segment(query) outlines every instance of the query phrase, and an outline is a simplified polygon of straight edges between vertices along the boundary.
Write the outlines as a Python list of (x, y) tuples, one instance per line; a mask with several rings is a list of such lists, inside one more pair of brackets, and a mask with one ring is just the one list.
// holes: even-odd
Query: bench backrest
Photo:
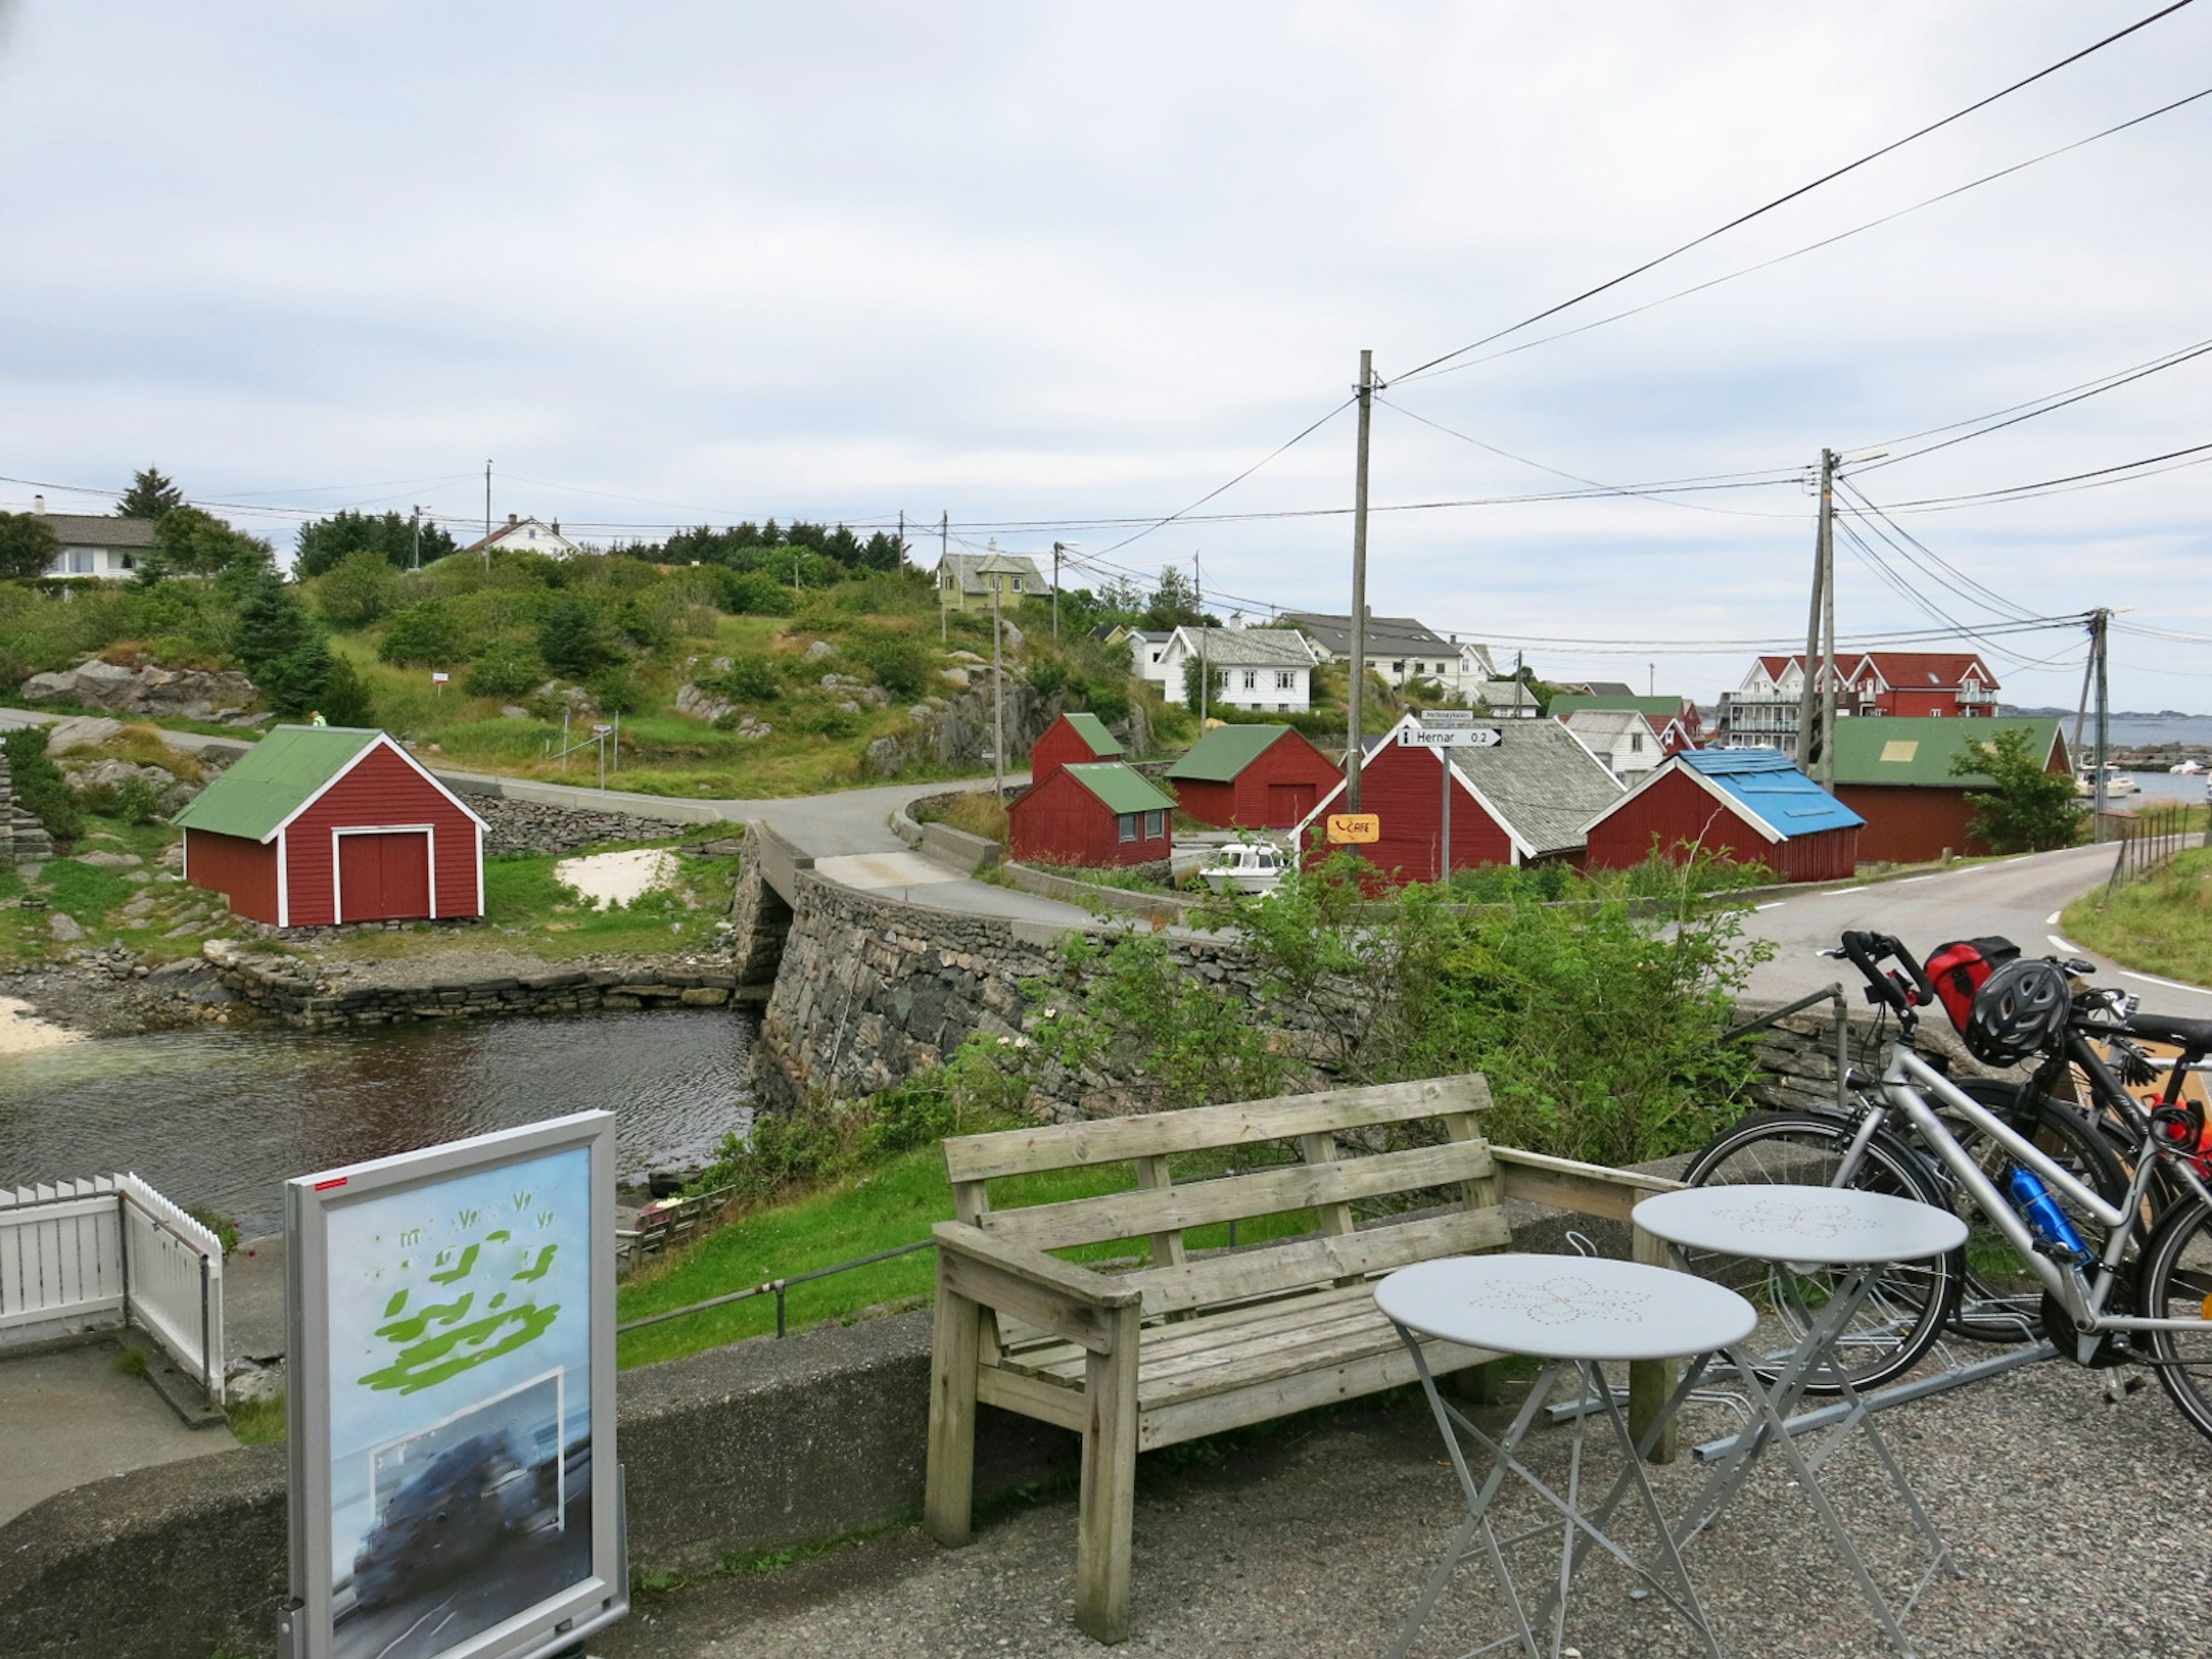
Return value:
[[(1135, 1273), (1148, 1313), (1169, 1312), (1382, 1271), (1433, 1257), (1498, 1247), (1509, 1242), (1492, 1153), (1476, 1119), (1491, 1103), (1485, 1079), (1473, 1074), (948, 1139), (944, 1150), (960, 1219), (1011, 1240), (1047, 1250), (1117, 1239), (1149, 1239), (1151, 1265)], [(1135, 1190), (1000, 1210), (991, 1208), (988, 1182), (1005, 1177), (1124, 1163), (1134, 1164)], [(1317, 1212), (1318, 1235), (1186, 1261), (1184, 1230), (1310, 1208)], [(1176, 1183), (1169, 1160), (1179, 1154), (1215, 1152), (1274, 1142), (1295, 1143), (1302, 1161)], [(1340, 1133), (1435, 1119), (1442, 1129), (1441, 1144), (1346, 1157)], [(1353, 1202), (1448, 1188), (1452, 1200), (1415, 1215), (1358, 1228)]]

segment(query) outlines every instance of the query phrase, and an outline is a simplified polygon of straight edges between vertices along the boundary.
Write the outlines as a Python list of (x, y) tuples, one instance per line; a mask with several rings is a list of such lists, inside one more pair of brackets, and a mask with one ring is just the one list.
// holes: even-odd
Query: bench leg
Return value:
[(925, 1501), (925, 1528), (939, 1544), (957, 1547), (970, 1539), (981, 1307), (939, 1284), (937, 1292), (933, 1347)]
[[(1639, 1445), (1672, 1395), (1679, 1381), (1680, 1365), (1676, 1360), (1632, 1362), (1629, 1366), (1629, 1429), (1632, 1436)], [(1632, 1258), (1638, 1263), (1669, 1267), (1674, 1266), (1667, 1243), (1640, 1228), (1632, 1229)], [(1674, 1462), (1679, 1454), (1676, 1419), (1671, 1419), (1648, 1455), (1648, 1461), (1659, 1465)]]
[(1496, 1360), (1465, 1368), (1436, 1379), (1443, 1391), (1466, 1404), (1489, 1406), (1501, 1403), (1505, 1398), (1504, 1361)]
[(1117, 1311), (1108, 1351), (1088, 1354), (1085, 1370), (1086, 1428), (1083, 1439), (1076, 1577), (1076, 1622), (1082, 1631), (1101, 1643), (1114, 1644), (1126, 1639), (1131, 1630), (1131, 1561), (1138, 1409), (1139, 1308)]

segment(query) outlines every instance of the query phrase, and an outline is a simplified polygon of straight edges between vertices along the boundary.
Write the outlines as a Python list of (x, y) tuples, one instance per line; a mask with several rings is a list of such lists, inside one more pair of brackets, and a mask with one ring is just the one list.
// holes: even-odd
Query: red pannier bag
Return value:
[(2020, 948), (2002, 937), (1991, 936), (1943, 944), (1926, 961), (1924, 972), (1955, 1028), (1962, 1032), (1966, 1029), (1976, 993), (1998, 967), (2021, 956)]

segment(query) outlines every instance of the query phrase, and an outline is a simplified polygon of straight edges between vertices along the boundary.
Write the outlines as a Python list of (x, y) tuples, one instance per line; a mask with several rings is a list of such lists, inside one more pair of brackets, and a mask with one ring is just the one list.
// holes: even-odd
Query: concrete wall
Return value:
[[(618, 1434), (627, 1477), (633, 1571), (709, 1567), (725, 1553), (761, 1551), (890, 1523), (918, 1512), (923, 1492), (930, 1315), (923, 1311), (844, 1328), (821, 1328), (781, 1341), (765, 1338), (621, 1375)], [(138, 1471), (61, 1493), (0, 1528), (0, 1652), (13, 1659), (200, 1659), (216, 1650), (257, 1656), (274, 1653), (274, 1620), (288, 1590), (284, 1448), (270, 1444)], [(1073, 1468), (1073, 1436), (985, 1407), (979, 1425), (979, 1498)]]

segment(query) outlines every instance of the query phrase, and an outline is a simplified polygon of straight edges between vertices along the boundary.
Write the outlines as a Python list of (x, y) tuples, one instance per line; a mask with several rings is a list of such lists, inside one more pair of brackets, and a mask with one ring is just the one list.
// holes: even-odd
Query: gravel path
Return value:
[[(1926, 1659), (2174, 1659), (2212, 1654), (2212, 1447), (2187, 1428), (2154, 1385), (2110, 1406), (2092, 1374), (2051, 1362), (1890, 1413), (1885, 1421), (1967, 1576), (1932, 1583), (1907, 1626)], [(1302, 1425), (1205, 1462), (1151, 1455), (1140, 1464), (1136, 1533), (1136, 1633), (1121, 1652), (1176, 1656), (1380, 1654), (1459, 1515), (1458, 1492), (1425, 1406), (1417, 1396)], [(966, 1551), (945, 1552), (908, 1527), (777, 1571), (725, 1577), (643, 1598), (629, 1621), (593, 1642), (607, 1659), (718, 1659), (1101, 1654), (1071, 1626), (1074, 1509), (1066, 1495), (997, 1518)], [(1730, 1655), (1869, 1659), (1889, 1651), (1802, 1499), (1768, 1462), (1717, 1529), (1693, 1547), (1690, 1562)], [(1567, 1638), (1583, 1655), (1668, 1659), (1698, 1652), (1686, 1628), (1655, 1601), (1629, 1601), (1622, 1572), (1603, 1562), (1578, 1578)], [(1831, 1463), (1831, 1486), (1885, 1586), (1908, 1579), (1911, 1567), (1875, 1460), (1855, 1444)], [(1503, 1631), (1483, 1619), (1488, 1584), (1479, 1566), (1463, 1568), (1419, 1655), (1455, 1654)], [(1679, 1510), (1702, 1472), (1688, 1459), (1657, 1474), (1662, 1503)], [(1563, 1477), (1569, 1436), (1556, 1429), (1534, 1438), (1531, 1463)], [(1557, 1562), (1555, 1540), (1523, 1546), (1523, 1584)], [(1500, 1522), (1540, 1519), (1535, 1500), (1522, 1492)], [(1721, 1429), (1719, 1408), (1698, 1407), (1693, 1435)]]

